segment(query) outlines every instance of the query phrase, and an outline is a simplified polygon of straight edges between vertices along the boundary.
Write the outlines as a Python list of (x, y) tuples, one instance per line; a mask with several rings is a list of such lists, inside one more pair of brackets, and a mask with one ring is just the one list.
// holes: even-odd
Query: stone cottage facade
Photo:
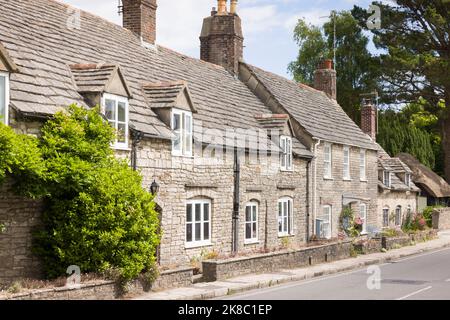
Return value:
[[(378, 186), (377, 153), (380, 147), (353, 122), (336, 102), (336, 74), (329, 62), (325, 62), (316, 73), (315, 89), (286, 79), (245, 63), (243, 59), (243, 35), (235, 0), (228, 11), (225, 0), (219, 0), (218, 5), (204, 21), (201, 36), (201, 60), (188, 57), (156, 44), (156, 0), (122, 0), (123, 28), (98, 17), (52, 0), (0, 0), (0, 93), (3, 121), (21, 133), (38, 134), (43, 121), (69, 104), (75, 103), (88, 107), (100, 105), (105, 118), (118, 132), (113, 146), (118, 157), (129, 159), (130, 165), (143, 174), (145, 189), (156, 181), (161, 188), (156, 196), (163, 234), (159, 255), (160, 264), (166, 267), (185, 264), (213, 251), (223, 255), (276, 249), (287, 245), (302, 246), (314, 235), (320, 238), (336, 238), (339, 232), (339, 217), (343, 207), (351, 205), (364, 221), (366, 229), (381, 227), (382, 220), (377, 209), (377, 190)], [(19, 234), (28, 235), (33, 225), (26, 221), (39, 215), (40, 205), (35, 203), (35, 210), (23, 211), (21, 228), (13, 229), (20, 224), (13, 213), (22, 208), (13, 204), (17, 199), (5, 188), (0, 198), (0, 221), (8, 226), (6, 232), (0, 235), (0, 255), (5, 266), (0, 264), (0, 279), (22, 276), (26, 267), (18, 263), (19, 250), (11, 239)], [(24, 258), (30, 256), (28, 243), (21, 248)]]
[[(380, 220), (377, 224), (383, 228), (401, 228), (405, 219), (413, 214), (420, 212), (424, 208), (419, 208), (419, 202), (420, 190), (414, 183), (413, 171), (398, 157), (392, 157), (379, 145), (378, 158), (378, 186), (377, 215)], [(361, 116), (361, 129), (376, 142), (378, 123), (377, 110), (375, 104), (370, 99), (364, 99)]]

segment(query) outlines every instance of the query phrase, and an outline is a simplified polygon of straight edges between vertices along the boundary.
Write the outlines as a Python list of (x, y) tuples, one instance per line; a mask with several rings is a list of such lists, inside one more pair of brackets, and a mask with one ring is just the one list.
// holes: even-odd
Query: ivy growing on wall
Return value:
[(142, 179), (139, 173), (131, 169), (126, 162), (116, 159), (110, 147), (114, 137), (113, 130), (96, 109), (89, 110), (73, 105), (68, 108), (68, 112), (60, 112), (45, 123), (39, 139), (16, 134), (9, 127), (0, 126), (0, 178), (4, 180), (7, 174), (11, 175), (17, 187), (17, 191), (34, 198), (43, 198), (46, 209), (43, 215), (44, 228), (35, 234), (35, 252), (42, 258), (47, 276), (53, 278), (64, 275), (70, 265), (78, 265), (82, 272), (105, 272), (113, 270), (122, 280), (129, 281), (142, 273), (155, 271), (155, 251), (160, 239), (158, 232), (158, 216), (154, 208), (153, 196), (142, 188)]

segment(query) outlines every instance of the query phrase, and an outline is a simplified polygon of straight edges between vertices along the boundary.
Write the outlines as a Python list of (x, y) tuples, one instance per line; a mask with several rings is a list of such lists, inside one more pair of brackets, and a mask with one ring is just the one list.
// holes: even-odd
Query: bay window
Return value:
[(9, 77), (8, 73), (0, 72), (0, 122), (5, 123), (3, 124), (8, 124), (9, 94)]
[(332, 146), (330, 143), (326, 143), (324, 146), (324, 178), (327, 179), (331, 179), (332, 177)]
[(343, 149), (343, 179), (345, 180), (349, 180), (351, 179), (350, 174), (350, 149), (348, 146), (344, 146)]
[(124, 149), (128, 148), (129, 134), (129, 104), (127, 98), (110, 94), (103, 94), (103, 106), (106, 117), (111, 126), (115, 129), (116, 135), (114, 143), (114, 148), (120, 149)]
[(293, 234), (293, 200), (290, 198), (283, 198), (278, 201), (278, 232), (279, 236), (287, 236)]
[(192, 156), (193, 136), (193, 125), (192, 114), (191, 112), (173, 109), (172, 114), (171, 126), (175, 136), (172, 141), (172, 151), (173, 155), (178, 156)]
[(251, 202), (246, 205), (245, 218), (245, 243), (254, 243), (258, 241), (258, 203), (254, 202)]
[(291, 137), (283, 136), (281, 137), (280, 138), (281, 160), (281, 170), (287, 171), (292, 170), (292, 141)]
[(209, 245), (211, 244), (211, 200), (192, 200), (187, 202), (186, 207), (186, 247), (193, 247)]

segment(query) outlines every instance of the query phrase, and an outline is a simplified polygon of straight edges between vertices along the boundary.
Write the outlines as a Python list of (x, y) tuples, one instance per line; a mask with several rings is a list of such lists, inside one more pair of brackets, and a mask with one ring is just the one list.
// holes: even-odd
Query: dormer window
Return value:
[(390, 188), (391, 186), (391, 173), (388, 171), (384, 171), (383, 176), (383, 181), (384, 185)]
[(285, 136), (281, 136), (280, 139), (281, 159), (280, 157), (281, 163), (281, 170), (284, 171), (288, 171), (292, 170), (293, 165), (292, 164), (292, 141), (291, 137)]
[(405, 175), (405, 184), (409, 187), (411, 187), (411, 174), (407, 173)]
[(0, 72), (0, 122), (6, 124), (8, 124), (9, 94), (9, 74), (4, 72)]
[(176, 156), (192, 156), (193, 152), (192, 150), (193, 144), (193, 122), (192, 113), (184, 110), (174, 109), (173, 108), (172, 113), (171, 127), (175, 136), (172, 141), (172, 154)]
[(115, 95), (109, 94), (104, 94), (102, 99), (103, 107), (104, 112), (107, 119), (110, 124), (116, 131), (116, 136), (113, 147), (116, 149), (126, 149), (130, 146), (128, 145), (129, 135), (129, 130), (128, 126), (129, 120), (129, 103), (127, 98)]

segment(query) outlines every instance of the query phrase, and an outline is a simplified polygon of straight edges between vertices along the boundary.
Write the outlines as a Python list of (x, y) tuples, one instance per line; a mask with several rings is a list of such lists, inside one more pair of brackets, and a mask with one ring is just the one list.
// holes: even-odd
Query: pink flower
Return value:
[(363, 223), (362, 219), (359, 217), (357, 217), (354, 221), (355, 224), (358, 225), (362, 225)]

